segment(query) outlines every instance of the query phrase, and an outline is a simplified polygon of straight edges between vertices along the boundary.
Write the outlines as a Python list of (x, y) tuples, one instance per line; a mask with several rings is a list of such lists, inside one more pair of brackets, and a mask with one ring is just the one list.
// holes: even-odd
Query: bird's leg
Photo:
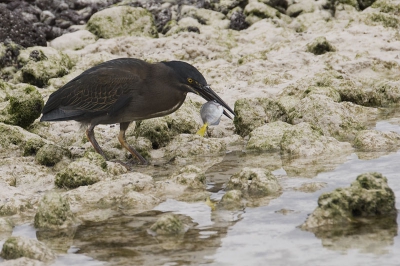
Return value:
[(120, 123), (120, 132), (118, 136), (118, 139), (123, 147), (126, 149), (134, 156), (139, 160), (141, 164), (148, 164), (148, 162), (141, 156), (139, 152), (138, 152), (126, 142), (125, 135), (125, 133), (130, 123), (131, 122), (124, 122)]
[(86, 133), (87, 137), (93, 146), (96, 152), (103, 156), (103, 157), (106, 161), (108, 160), (105, 154), (97, 142), (94, 135), (94, 127), (97, 125), (89, 124), (91, 125), (87, 128)]

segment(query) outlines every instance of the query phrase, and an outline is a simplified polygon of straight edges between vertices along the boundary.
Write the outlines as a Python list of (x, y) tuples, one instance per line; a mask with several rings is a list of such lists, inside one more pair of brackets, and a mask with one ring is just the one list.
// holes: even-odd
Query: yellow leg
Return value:
[(196, 134), (201, 136), (204, 137), (206, 131), (208, 126), (208, 123), (205, 123), (197, 132)]

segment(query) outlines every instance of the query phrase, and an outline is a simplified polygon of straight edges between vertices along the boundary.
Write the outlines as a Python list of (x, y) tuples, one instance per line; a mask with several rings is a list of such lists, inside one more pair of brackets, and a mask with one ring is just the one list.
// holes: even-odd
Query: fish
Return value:
[(206, 131), (209, 125), (218, 125), (223, 114), (224, 110), (222, 106), (218, 103), (215, 101), (210, 101), (204, 104), (203, 104), (200, 110), (200, 115), (204, 124), (203, 125), (197, 132), (196, 134), (204, 137)]

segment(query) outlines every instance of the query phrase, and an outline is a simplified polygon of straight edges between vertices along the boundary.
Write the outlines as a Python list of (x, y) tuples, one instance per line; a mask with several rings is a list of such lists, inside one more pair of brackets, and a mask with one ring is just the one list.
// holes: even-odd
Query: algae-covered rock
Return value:
[(385, 132), (374, 130), (365, 130), (358, 132), (354, 140), (354, 146), (358, 149), (362, 151), (376, 152), (383, 151), (393, 151), (397, 150), (400, 143), (400, 134), (393, 132)]
[(153, 148), (159, 148), (164, 146), (171, 141), (172, 138), (179, 134), (195, 134), (202, 124), (199, 114), (199, 109), (194, 102), (190, 100), (186, 100), (179, 109), (175, 112), (167, 116), (151, 119), (141, 121), (136, 123), (135, 133), (136, 137), (144, 137), (150, 140), (152, 144)]
[(350, 81), (344, 82), (336, 88), (340, 94), (343, 101), (349, 101), (361, 105), (374, 107), (389, 106), (396, 103), (400, 102), (400, 81), (388, 80), (375, 80), (369, 83), (365, 84), (361, 84)]
[(69, 227), (75, 225), (74, 216), (72, 212), (71, 212), (68, 198), (63, 196), (58, 193), (54, 192), (49, 192), (42, 198), (39, 204), (34, 220), (34, 225), (36, 228), (47, 229), (59, 229)]
[(0, 218), (0, 232), (12, 232), (14, 225), (12, 221), (6, 218)]
[(240, 191), (242, 190), (228, 190), (223, 196), (217, 206), (218, 206), (218, 208), (229, 210), (233, 210), (242, 209), (244, 206), (243, 201), (242, 203), (243, 197), (243, 193)]
[(13, 85), (6, 83), (2, 84), (2, 89), (5, 94), (4, 101), (3, 103), (0, 103), (0, 121), (7, 124), (16, 125), (21, 127), (26, 128), (30, 125), (41, 115), (41, 111), (44, 104), (43, 99), (36, 87), (26, 84)]
[(17, 155), (21, 155), (26, 152), (25, 145), (29, 142), (38, 142), (45, 141), (37, 135), (36, 135), (25, 130), (20, 127), (16, 126), (8, 125), (0, 122), (0, 153), (6, 154), (11, 157), (13, 154)]
[(254, 1), (249, 3), (248, 3), (245, 8), (243, 13), (247, 16), (246, 18), (246, 22), (251, 25), (260, 20), (266, 18), (273, 18), (280, 17), (280, 12), (274, 8), (261, 2)]
[(289, 128), (293, 126), (289, 124), (281, 121), (276, 121), (262, 126), (257, 128), (250, 133), (250, 137), (248, 142), (246, 148), (250, 150), (267, 151), (273, 152), (274, 151), (280, 151), (281, 147), (280, 145), (284, 132)]
[(307, 51), (316, 55), (321, 55), (328, 52), (335, 52), (336, 50), (334, 46), (329, 43), (327, 39), (323, 36), (320, 36), (313, 40), (311, 43), (307, 44)]
[(226, 146), (225, 142), (221, 139), (211, 138), (204, 138), (198, 135), (186, 134), (182, 134), (175, 137), (163, 150), (167, 159), (185, 158), (195, 156), (216, 155), (225, 151), (226, 150)]
[(374, 217), (397, 216), (397, 211), (395, 205), (395, 197), (394, 193), (387, 183), (387, 178), (378, 173), (365, 173), (358, 176), (356, 180), (347, 188), (339, 188), (329, 193), (325, 193), (320, 196), (318, 200), (318, 206), (301, 226), (302, 229), (311, 229), (317, 227), (329, 225), (344, 225), (352, 223), (363, 223), (362, 219)]
[(47, 144), (43, 146), (37, 151), (35, 159), (38, 163), (47, 166), (53, 166), (59, 162), (65, 157), (70, 157), (70, 153), (69, 150), (67, 150), (57, 145), (53, 144)]
[(239, 172), (232, 176), (227, 184), (226, 189), (229, 190), (239, 190), (251, 197), (262, 197), (279, 194), (282, 189), (275, 176), (269, 171), (265, 169), (259, 168), (251, 168), (245, 167)]
[(39, 149), (45, 145), (47, 143), (41, 138), (33, 138), (26, 141), (23, 146), (23, 156), (26, 156), (35, 155)]
[(178, 173), (172, 175), (171, 178), (173, 180), (177, 183), (189, 187), (187, 188), (198, 189), (203, 189), (205, 188), (206, 178), (203, 170), (193, 165), (188, 165), (180, 169)]
[(225, 15), (219, 12), (207, 9), (202, 8), (198, 8), (191, 6), (187, 5), (182, 7), (180, 14), (182, 18), (189, 17), (191, 17), (198, 20), (198, 22), (202, 24), (211, 25), (218, 28), (225, 29), (229, 28), (230, 21), (226, 19)]
[(34, 207), (32, 203), (32, 200), (26, 197), (18, 197), (20, 198), (14, 197), (16, 198), (10, 198), (9, 200), (5, 201), (0, 201), (0, 216), (11, 216), (17, 214), (24, 213), (32, 211)]
[(158, 235), (178, 235), (183, 234), (187, 231), (188, 227), (180, 220), (179, 216), (172, 214), (166, 214), (162, 216), (150, 227), (151, 232), (152, 231)]
[(341, 139), (348, 140), (352, 140), (358, 131), (366, 129), (367, 122), (369, 122), (377, 113), (376, 109), (360, 106), (347, 102), (336, 103), (330, 98), (324, 95), (316, 94), (312, 94), (302, 99), (288, 115), (288, 121), (292, 124), (297, 124), (301, 122), (308, 122), (315, 128), (320, 130), (325, 136), (330, 136)]
[(157, 38), (158, 34), (155, 24), (154, 18), (150, 12), (140, 7), (136, 8), (125, 6), (117, 6), (102, 10), (94, 14), (89, 20), (87, 24), (87, 29), (99, 38), (113, 38), (121, 36), (141, 36)]
[(234, 121), (235, 128), (237, 133), (241, 136), (245, 136), (249, 134), (252, 130), (265, 124), (269, 122), (273, 122), (278, 120), (285, 114), (278, 102), (268, 98), (244, 98), (236, 101), (234, 107), (235, 114)]
[(64, 34), (59, 37), (56, 38), (49, 43), (49, 46), (61, 51), (66, 50), (78, 50), (82, 49), (88, 45), (96, 42), (97, 38), (96, 36), (87, 30), (77, 30), (79, 31)]
[(70, 58), (65, 54), (51, 47), (30, 47), (25, 50), (21, 51), (21, 52), (18, 58), (19, 64), (23, 65), (21, 71), (22, 81), (39, 87), (44, 87), (48, 85), (49, 79), (54, 78), (61, 77), (69, 73), (69, 70), (72, 68), (73, 64)]
[(305, 96), (307, 95), (311, 95), (315, 94), (324, 95), (330, 98), (335, 102), (341, 102), (341, 96), (339, 92), (335, 89), (331, 87), (323, 86), (311, 86), (304, 92)]
[(107, 176), (106, 171), (107, 164), (104, 158), (100, 154), (88, 152), (85, 157), (71, 163), (66, 168), (62, 170), (56, 175), (55, 182), (56, 186), (60, 188), (76, 188), (80, 186), (87, 186), (95, 183), (106, 178)]
[(350, 144), (346, 142), (340, 142), (334, 138), (323, 135), (321, 131), (308, 123), (303, 122), (287, 129), (283, 135), (281, 143), (281, 154), (285, 157), (291, 158), (306, 157), (310, 157), (325, 154), (329, 155), (343, 153), (351, 148)]
[(33, 239), (24, 238), (24, 237), (17, 236), (15, 237), (11, 237), (6, 240), (3, 246), (2, 250), (0, 254), (1, 257), (7, 260), (17, 259), (23, 257), (29, 258), (45, 262), (49, 262), (54, 260), (56, 258), (56, 254), (43, 243)]

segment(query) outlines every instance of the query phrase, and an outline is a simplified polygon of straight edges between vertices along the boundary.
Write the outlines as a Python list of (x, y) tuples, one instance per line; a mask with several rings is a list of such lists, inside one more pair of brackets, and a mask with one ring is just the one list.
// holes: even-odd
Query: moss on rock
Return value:
[(187, 188), (196, 189), (203, 189), (205, 188), (206, 178), (204, 172), (199, 168), (193, 165), (188, 165), (180, 169), (178, 173), (172, 175), (171, 178), (173, 180), (177, 183), (189, 187)]
[(49, 262), (54, 260), (56, 258), (56, 254), (44, 244), (36, 240), (24, 238), (24, 237), (17, 236), (15, 237), (11, 237), (6, 240), (3, 246), (2, 250), (0, 254), (1, 257), (8, 260), (22, 258), (20, 257), (25, 257), (45, 262)]
[(35, 159), (39, 164), (47, 166), (53, 166), (59, 162), (64, 158), (64, 156), (70, 157), (70, 152), (67, 150), (57, 145), (51, 144), (46, 144), (43, 146), (37, 151)]
[(251, 197), (262, 197), (274, 195), (278, 195), (281, 191), (281, 187), (276, 178), (271, 172), (265, 169), (259, 168), (251, 168), (245, 167), (239, 172), (232, 176), (227, 184), (226, 189), (229, 190), (239, 190)]
[(31, 47), (22, 51), (18, 58), (19, 63), (23, 66), (21, 70), (22, 81), (39, 87), (44, 87), (48, 85), (49, 79), (54, 78), (61, 77), (69, 73), (69, 70), (72, 68), (73, 64), (69, 56), (50, 47)]
[(36, 228), (47, 229), (57, 229), (69, 227), (75, 224), (74, 220), (74, 216), (70, 208), (69, 202), (67, 198), (55, 192), (49, 192), (42, 198), (39, 204), (34, 220), (34, 225)]
[(184, 234), (187, 230), (188, 229), (185, 225), (179, 218), (179, 216), (172, 214), (165, 214), (158, 219), (156, 223), (153, 224), (150, 228), (150, 230), (154, 232), (158, 235), (175, 235)]
[(243, 197), (243, 192), (242, 194), (241, 190), (228, 190), (223, 196), (217, 206), (220, 208), (228, 210), (236, 210), (241, 209), (245, 206), (244, 205), (242, 201)]
[(100, 155), (96, 153), (86, 153), (85, 157), (71, 163), (64, 169), (57, 173), (55, 180), (55, 185), (60, 188), (76, 188), (80, 186), (87, 186), (95, 183), (107, 177), (105, 171), (107, 164), (104, 158)]
[(236, 114), (234, 118), (234, 123), (236, 131), (241, 137), (248, 135), (252, 130), (265, 124), (269, 122), (273, 122), (279, 120), (283, 117), (285, 113), (282, 107), (277, 101), (267, 98), (244, 98), (236, 101), (234, 106), (234, 110)]
[(26, 128), (30, 125), (41, 115), (41, 111), (43, 107), (44, 103), (42, 97), (35, 87), (27, 84), (22, 84), (16, 85), (6, 84), (4, 90), (6, 94), (5, 101), (6, 102), (2, 104), (3, 108), (0, 107), (0, 121), (8, 124), (15, 125)]
[(327, 40), (324, 36), (320, 36), (320, 37), (315, 38), (311, 43), (307, 44), (307, 51), (316, 55), (321, 55), (328, 52), (335, 52), (336, 50)]
[(89, 20), (87, 24), (87, 29), (99, 38), (113, 38), (121, 36), (141, 36), (157, 38), (158, 34), (152, 14), (148, 11), (139, 7), (135, 8), (127, 6), (117, 6), (102, 10), (94, 14)]
[(349, 188), (339, 188), (329, 193), (325, 193), (320, 196), (318, 200), (318, 206), (302, 225), (301, 229), (311, 229), (317, 227), (329, 225), (345, 225), (351, 223), (363, 223), (363, 219), (374, 217), (391, 216), (396, 217), (397, 213), (395, 205), (395, 197), (394, 193), (387, 183), (387, 178), (378, 173), (365, 173), (358, 176)]
[(250, 133), (250, 137), (247, 143), (246, 148), (250, 150), (265, 151), (273, 152), (276, 151), (280, 151), (281, 148), (280, 145), (283, 135), (286, 130), (293, 125), (280, 121), (276, 121), (257, 128)]

